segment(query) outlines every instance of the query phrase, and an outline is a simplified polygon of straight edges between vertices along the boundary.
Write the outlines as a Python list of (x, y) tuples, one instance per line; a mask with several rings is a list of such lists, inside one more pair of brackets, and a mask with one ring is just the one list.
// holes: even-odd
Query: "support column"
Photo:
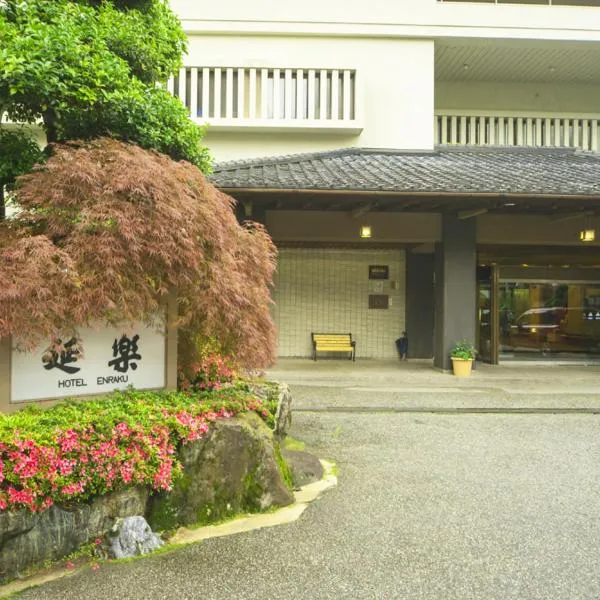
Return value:
[(477, 291), (476, 274), (476, 219), (460, 219), (453, 215), (442, 215), (442, 241), (436, 245), (435, 254), (435, 331), (434, 366), (444, 370), (451, 370), (450, 350), (457, 341), (462, 340), (475, 344), (476, 336), (476, 295)]
[(407, 251), (406, 256), (406, 329), (409, 341), (408, 358), (431, 358), (434, 353), (434, 314), (435, 310), (434, 295), (434, 254), (420, 254)]

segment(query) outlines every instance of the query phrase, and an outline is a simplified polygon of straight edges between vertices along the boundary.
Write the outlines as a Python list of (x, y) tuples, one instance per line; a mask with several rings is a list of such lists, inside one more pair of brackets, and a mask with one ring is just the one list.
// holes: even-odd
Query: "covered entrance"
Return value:
[[(310, 356), (310, 331), (315, 329), (357, 335), (357, 358), (385, 359), (395, 356), (394, 338), (406, 329), (409, 340), (409, 358), (433, 358), (436, 368), (450, 370), (449, 350), (459, 339), (476, 343), (482, 360), (491, 363), (522, 357), (595, 356), (600, 346), (600, 243), (596, 240), (583, 244), (578, 236), (581, 229), (600, 231), (600, 161), (596, 155), (567, 149), (509, 148), (447, 148), (428, 152), (406, 152), (391, 150), (351, 149), (226, 163), (215, 169), (214, 183), (238, 200), (240, 216), (264, 223), (281, 252), (280, 267), (274, 295), (282, 356)], [(370, 267), (389, 272), (383, 281), (369, 281)], [(398, 258), (377, 256), (377, 252), (397, 253)]]

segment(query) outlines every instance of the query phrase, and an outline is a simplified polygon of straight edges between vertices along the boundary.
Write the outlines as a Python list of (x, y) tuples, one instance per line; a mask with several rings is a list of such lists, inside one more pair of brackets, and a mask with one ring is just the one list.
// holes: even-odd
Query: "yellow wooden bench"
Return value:
[(311, 333), (313, 352), (312, 358), (315, 362), (317, 358), (317, 352), (340, 352), (349, 353), (349, 359), (355, 361), (356, 349), (356, 341), (353, 341), (350, 333), (341, 334), (329, 333)]

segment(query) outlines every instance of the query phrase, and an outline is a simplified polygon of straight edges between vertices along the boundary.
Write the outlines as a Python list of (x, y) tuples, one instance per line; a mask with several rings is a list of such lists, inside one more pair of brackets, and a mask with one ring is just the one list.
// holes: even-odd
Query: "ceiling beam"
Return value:
[(366, 214), (370, 211), (377, 206), (377, 202), (371, 202), (364, 204), (355, 208), (348, 213), (353, 218), (358, 218)]
[(583, 211), (552, 216), (549, 218), (553, 222), (562, 222), (593, 216), (594, 212), (590, 210), (586, 210), (588, 211)]
[(462, 211), (458, 211), (457, 215), (459, 219), (464, 220), (482, 215), (488, 212), (488, 208), (482, 208), (478, 209), (468, 210)]

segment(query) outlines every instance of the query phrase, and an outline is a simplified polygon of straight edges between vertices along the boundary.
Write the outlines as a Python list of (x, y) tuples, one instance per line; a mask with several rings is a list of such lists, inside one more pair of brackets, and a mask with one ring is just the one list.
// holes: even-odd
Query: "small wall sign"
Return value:
[(389, 280), (389, 265), (369, 265), (369, 280)]
[(369, 309), (389, 309), (389, 296), (386, 294), (369, 294)]

